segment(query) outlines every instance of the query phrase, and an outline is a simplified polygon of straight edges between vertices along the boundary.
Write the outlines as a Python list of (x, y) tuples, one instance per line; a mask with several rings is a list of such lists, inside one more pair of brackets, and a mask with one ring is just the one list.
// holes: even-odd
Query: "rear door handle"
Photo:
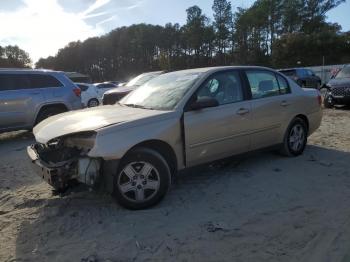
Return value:
[(290, 103), (288, 103), (288, 102), (284, 100), (285, 101), (282, 101), (280, 105), (284, 107), (286, 107), (290, 105)]
[(250, 111), (248, 109), (244, 108), (240, 108), (236, 113), (239, 115), (244, 115), (249, 113)]

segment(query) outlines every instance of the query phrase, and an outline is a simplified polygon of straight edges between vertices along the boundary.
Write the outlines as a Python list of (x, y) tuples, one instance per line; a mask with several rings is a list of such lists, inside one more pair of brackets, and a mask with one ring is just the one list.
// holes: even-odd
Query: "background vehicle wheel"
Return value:
[(99, 101), (97, 99), (93, 98), (94, 99), (90, 99), (88, 102), (87, 106), (90, 107), (95, 107), (99, 106)]
[(148, 208), (158, 203), (166, 194), (171, 184), (171, 176), (170, 169), (167, 162), (160, 154), (153, 150), (145, 148), (137, 148), (127, 155), (121, 162), (113, 183), (114, 195), (118, 203), (129, 209), (143, 209)]
[(324, 99), (324, 107), (327, 108), (333, 108), (334, 106), (333, 100), (330, 96), (326, 96)]
[(281, 150), (281, 154), (288, 156), (297, 156), (302, 154), (306, 146), (307, 142), (307, 137), (308, 133), (307, 126), (304, 120), (300, 118), (295, 118), (290, 124), (286, 132), (284, 139), (283, 146)]
[(36, 120), (36, 124), (37, 124), (49, 117), (65, 112), (66, 112), (66, 110), (62, 108), (58, 107), (49, 107), (41, 110), (38, 115)]

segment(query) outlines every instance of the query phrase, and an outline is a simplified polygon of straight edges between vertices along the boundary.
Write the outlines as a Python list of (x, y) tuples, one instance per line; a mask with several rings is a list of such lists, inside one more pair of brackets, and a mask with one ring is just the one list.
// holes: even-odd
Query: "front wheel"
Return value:
[(308, 133), (307, 126), (304, 120), (300, 118), (295, 118), (290, 124), (286, 132), (284, 139), (283, 145), (281, 151), (282, 154), (288, 156), (297, 156), (302, 154), (303, 153), (307, 143), (307, 135)]
[(166, 161), (159, 153), (153, 150), (145, 148), (137, 148), (127, 155), (121, 162), (116, 175), (114, 178), (114, 195), (118, 203), (126, 208), (135, 210), (148, 208), (158, 203), (166, 195), (171, 183), (171, 175), (168, 163)]

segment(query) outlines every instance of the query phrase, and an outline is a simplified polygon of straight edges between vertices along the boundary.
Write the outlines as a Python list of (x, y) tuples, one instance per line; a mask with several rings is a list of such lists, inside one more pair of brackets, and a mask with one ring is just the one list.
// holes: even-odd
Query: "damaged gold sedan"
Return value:
[(282, 153), (288, 156), (296, 156), (302, 154), (307, 142), (307, 137), (319, 127), (322, 119), (321, 98), (317, 90), (303, 89), (281, 74), (271, 69), (259, 67), (219, 67), (187, 70), (164, 74), (152, 80), (131, 93), (117, 104), (61, 114), (47, 119), (34, 128), (34, 133), (37, 143), (26, 149), (34, 167), (42, 178), (55, 188), (61, 190), (67, 187), (73, 179), (92, 187), (101, 181), (115, 197), (120, 204), (127, 208), (134, 209), (146, 208), (156, 204), (162, 199), (170, 187), (171, 179), (178, 170), (246, 152), (274, 146), (278, 147)]

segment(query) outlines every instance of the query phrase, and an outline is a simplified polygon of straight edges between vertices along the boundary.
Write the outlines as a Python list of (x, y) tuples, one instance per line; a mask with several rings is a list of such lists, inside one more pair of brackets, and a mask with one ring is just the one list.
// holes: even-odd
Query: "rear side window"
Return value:
[(0, 74), (0, 91), (13, 90), (29, 89), (31, 88), (29, 80), (25, 74)]
[(289, 85), (286, 79), (283, 77), (279, 75), (277, 75), (278, 85), (279, 83), (280, 93), (283, 94), (287, 94), (291, 92), (290, 89)]
[(266, 71), (260, 70), (248, 70), (250, 71), (246, 71), (246, 74), (249, 82), (253, 100), (254, 99), (257, 99), (266, 97), (275, 96), (280, 94), (279, 89), (279, 85), (274, 73)]
[(44, 88), (57, 87), (61, 87), (63, 86), (61, 82), (59, 81), (54, 77), (50, 75), (36, 74), (32, 74), (27, 76), (29, 77), (31, 84), (32, 88)]

